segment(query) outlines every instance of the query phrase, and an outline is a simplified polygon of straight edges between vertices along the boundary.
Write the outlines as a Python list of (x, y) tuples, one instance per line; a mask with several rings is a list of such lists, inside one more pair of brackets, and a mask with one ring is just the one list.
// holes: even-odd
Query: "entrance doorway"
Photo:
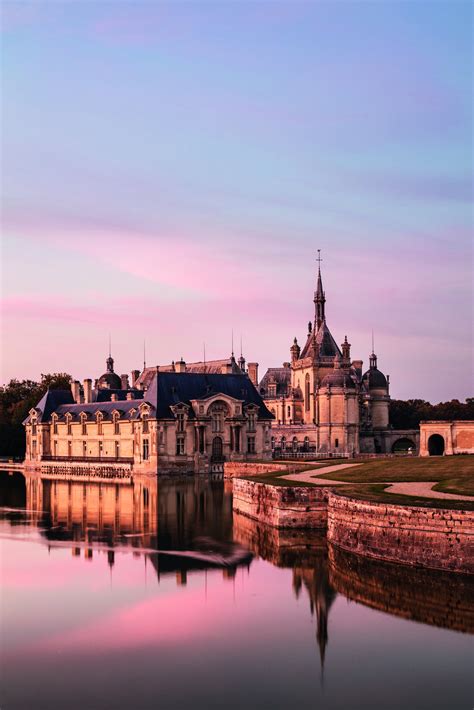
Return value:
[(428, 442), (428, 450), (430, 456), (440, 456), (444, 454), (445, 445), (444, 442), (444, 438), (438, 434), (434, 434), (429, 437)]
[(212, 462), (217, 463), (224, 461), (223, 452), (223, 442), (221, 437), (215, 436), (212, 442), (212, 459), (211, 457)]

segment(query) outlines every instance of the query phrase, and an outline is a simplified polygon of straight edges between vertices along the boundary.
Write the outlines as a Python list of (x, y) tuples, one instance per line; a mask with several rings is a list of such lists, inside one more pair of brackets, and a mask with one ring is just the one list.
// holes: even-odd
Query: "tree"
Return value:
[(410, 429), (419, 427), (420, 421), (427, 420), (470, 420), (474, 419), (474, 398), (467, 398), (464, 403), (456, 399), (446, 402), (441, 402), (435, 405), (423, 400), (391, 400), (390, 405), (390, 423), (396, 429)]
[(71, 376), (66, 373), (53, 373), (51, 374), (42, 374), (40, 382), (13, 379), (6, 385), (0, 388), (0, 456), (20, 456), (25, 454), (25, 435), (23, 420), (27, 417), (29, 410), (37, 404), (48, 389), (70, 389)]

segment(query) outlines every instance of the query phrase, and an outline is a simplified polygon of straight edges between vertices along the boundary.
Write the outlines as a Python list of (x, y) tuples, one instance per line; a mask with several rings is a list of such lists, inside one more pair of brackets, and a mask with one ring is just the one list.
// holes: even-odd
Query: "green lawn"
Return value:
[[(347, 482), (348, 486), (338, 486), (337, 492), (362, 499), (390, 503), (431, 507), (474, 510), (474, 456), (432, 457), (425, 458), (413, 457), (361, 461), (353, 460), (339, 460), (321, 461), (316, 464), (296, 464), (290, 472), (275, 471), (255, 477), (247, 477), (251, 480), (281, 486), (308, 486), (308, 483), (285, 480), (283, 476), (342, 463), (359, 463), (357, 467), (325, 474), (325, 478)], [(439, 500), (384, 492), (386, 487), (382, 484), (400, 481), (438, 481), (434, 489), (448, 493), (473, 496), (473, 502), (467, 501)], [(355, 483), (368, 485), (350, 485)]]

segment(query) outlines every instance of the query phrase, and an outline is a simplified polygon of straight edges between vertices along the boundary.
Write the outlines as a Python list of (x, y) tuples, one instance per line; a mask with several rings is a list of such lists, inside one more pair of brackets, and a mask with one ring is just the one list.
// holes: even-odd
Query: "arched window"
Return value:
[(283, 436), (281, 438), (281, 450), (282, 452), (286, 450), (286, 438), (287, 437)]
[(147, 412), (143, 412), (142, 417), (142, 433), (147, 434), (149, 431), (149, 427), (148, 414)]
[(103, 417), (102, 413), (98, 412), (96, 416), (97, 428), (97, 434), (102, 436), (103, 432)]
[(292, 450), (293, 452), (297, 452), (298, 448), (298, 442), (297, 437), (293, 437), (292, 442)]
[(119, 420), (120, 416), (118, 412), (114, 412), (113, 416), (114, 434), (115, 435), (119, 435), (120, 431), (120, 427)]
[(307, 436), (305, 436), (303, 445), (303, 449), (305, 452), (309, 452), (309, 437)]
[(81, 413), (81, 432), (82, 436), (86, 436), (87, 434), (87, 426), (86, 422), (87, 420), (87, 416), (85, 412)]
[(56, 414), (53, 414), (52, 416), (53, 428), (53, 434), (56, 435), (58, 434), (58, 418)]
[(305, 377), (305, 411), (309, 411), (310, 409), (310, 377), (308, 372)]
[(67, 414), (69, 415), (66, 415), (67, 429), (67, 435), (70, 436), (72, 435), (72, 428), (71, 419), (71, 415)]
[(271, 450), (273, 451), (275, 448), (275, 438), (273, 435), (271, 438)]

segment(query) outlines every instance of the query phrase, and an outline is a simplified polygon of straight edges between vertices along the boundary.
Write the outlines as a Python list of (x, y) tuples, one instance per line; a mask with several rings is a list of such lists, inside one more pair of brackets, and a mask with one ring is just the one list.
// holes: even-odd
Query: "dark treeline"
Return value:
[(65, 373), (56, 373), (52, 374), (41, 375), (41, 381), (37, 382), (30, 380), (12, 380), (6, 385), (0, 388), (0, 456), (23, 456), (25, 452), (25, 432), (22, 422), (27, 416), (30, 409), (36, 405), (48, 389), (70, 389), (71, 376)]
[(433, 405), (426, 401), (420, 399), (406, 400), (391, 400), (390, 405), (390, 424), (395, 429), (407, 429), (418, 428), (420, 421), (427, 420), (474, 420), (474, 397), (466, 399), (464, 403), (456, 399), (448, 402), (443, 402)]

